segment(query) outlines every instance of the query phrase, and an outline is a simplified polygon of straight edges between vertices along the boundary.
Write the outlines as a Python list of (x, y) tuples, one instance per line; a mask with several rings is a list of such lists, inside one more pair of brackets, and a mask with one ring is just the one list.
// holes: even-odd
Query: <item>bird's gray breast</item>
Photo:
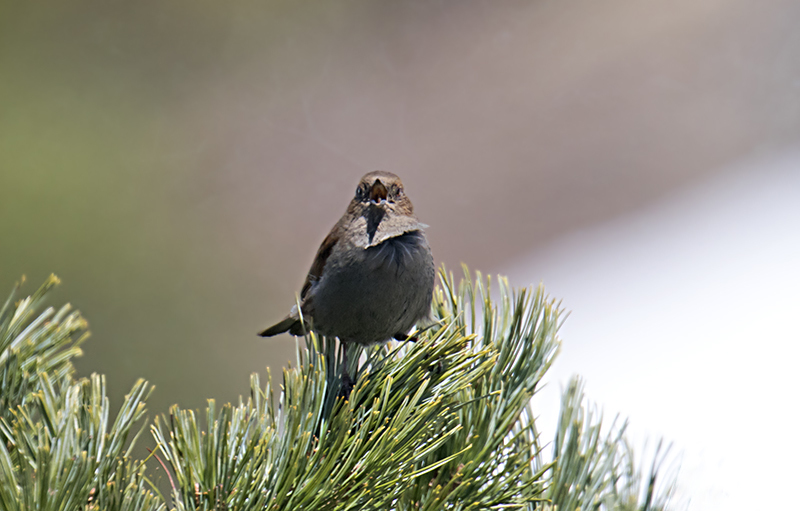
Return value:
[(422, 231), (416, 230), (386, 239), (377, 245), (364, 248), (352, 246), (337, 247), (328, 259), (323, 277), (312, 290), (314, 306), (314, 328), (326, 335), (337, 336), (344, 340), (366, 344), (388, 340), (395, 334), (408, 332), (418, 320), (429, 315), (435, 272), (433, 260), (428, 244)]
[(371, 271), (389, 274), (394, 273), (398, 278), (406, 271), (416, 272), (425, 265), (429, 252), (426, 241), (420, 231), (413, 231), (385, 240), (378, 245), (367, 248), (364, 252), (364, 264)]

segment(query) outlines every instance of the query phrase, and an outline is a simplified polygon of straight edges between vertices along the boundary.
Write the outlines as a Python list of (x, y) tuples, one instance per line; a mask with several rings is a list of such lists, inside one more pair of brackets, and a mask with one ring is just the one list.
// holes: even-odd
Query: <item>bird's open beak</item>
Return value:
[(383, 185), (379, 179), (376, 179), (370, 190), (370, 201), (376, 204), (387, 200), (388, 192), (387, 188)]

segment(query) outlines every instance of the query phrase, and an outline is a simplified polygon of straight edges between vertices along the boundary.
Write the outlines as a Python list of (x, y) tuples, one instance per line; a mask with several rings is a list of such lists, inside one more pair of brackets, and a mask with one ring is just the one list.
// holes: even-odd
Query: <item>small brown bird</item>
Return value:
[[(414, 324), (429, 319), (435, 275), (433, 258), (423, 230), (426, 226), (418, 221), (399, 177), (389, 172), (375, 171), (367, 174), (362, 178), (345, 213), (321, 244), (301, 290), (300, 305), (306, 324), (301, 323), (296, 305), (285, 319), (258, 334), (267, 337), (286, 332), (299, 336), (310, 328), (325, 336), (338, 337), (341, 342), (366, 345), (404, 338)], [(350, 385), (349, 376), (345, 372), (343, 379)]]

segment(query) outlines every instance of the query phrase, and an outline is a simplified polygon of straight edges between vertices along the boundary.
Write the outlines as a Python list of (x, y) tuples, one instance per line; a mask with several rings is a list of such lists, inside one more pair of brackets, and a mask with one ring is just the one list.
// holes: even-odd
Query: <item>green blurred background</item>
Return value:
[(254, 334), (287, 312), (320, 241), (343, 211), (361, 174), (377, 168), (399, 173), (424, 222), (437, 260), (453, 267), (462, 261), (487, 273), (497, 272), (560, 236), (630, 212), (741, 159), (778, 150), (800, 140), (800, 3), (795, 1), (681, 0), (674, 2), (572, 1), (480, 2), (471, 1), (339, 2), (75, 1), (65, 2), (0, 2), (0, 287), (6, 291), (25, 273), (30, 292), (52, 271), (64, 280), (52, 302), (70, 301), (88, 317), (93, 334), (78, 365), (79, 373), (104, 372), (116, 401), (142, 376), (158, 386), (149, 409), (163, 413), (172, 402), (194, 409), (213, 397), (227, 402), (248, 391), (248, 374), (272, 366), (274, 375), (294, 355), (291, 338), (264, 340)]

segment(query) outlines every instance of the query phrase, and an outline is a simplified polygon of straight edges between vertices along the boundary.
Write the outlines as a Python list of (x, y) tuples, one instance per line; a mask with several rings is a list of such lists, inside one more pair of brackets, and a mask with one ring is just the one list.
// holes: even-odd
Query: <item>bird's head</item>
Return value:
[(413, 206), (404, 192), (403, 185), (399, 177), (392, 173), (383, 171), (374, 171), (363, 176), (358, 185), (351, 206), (355, 212), (379, 209), (385, 212), (392, 211), (399, 214), (408, 215), (413, 213)]

